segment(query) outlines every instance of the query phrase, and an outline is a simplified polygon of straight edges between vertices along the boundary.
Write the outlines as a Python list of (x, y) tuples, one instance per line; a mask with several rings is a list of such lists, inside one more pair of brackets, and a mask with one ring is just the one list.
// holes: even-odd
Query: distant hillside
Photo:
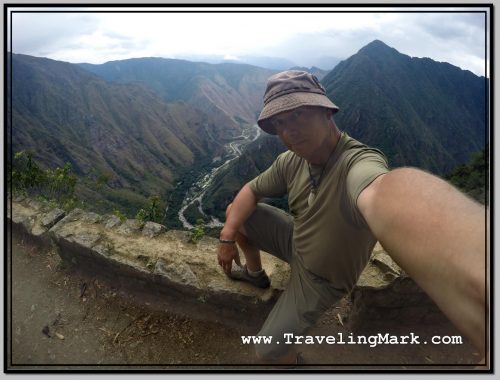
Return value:
[(110, 81), (122, 83), (140, 82), (151, 87), (166, 101), (183, 101), (190, 104), (205, 113), (212, 119), (229, 131), (233, 130), (233, 136), (238, 135), (242, 123), (247, 124), (254, 124), (262, 106), (262, 98), (267, 78), (275, 72), (250, 65), (229, 63), (213, 64), (172, 59), (156, 58), (139, 58), (109, 62), (100, 65), (82, 64), (80, 66)]
[(488, 192), (490, 183), (488, 183), (489, 175), (489, 166), (486, 156), (487, 148), (479, 152), (474, 153), (466, 164), (461, 165), (445, 176), (447, 180), (474, 199), (483, 204), (488, 204)]
[[(35, 159), (46, 167), (63, 166), (65, 162), (70, 162), (76, 174), (82, 179), (78, 191), (81, 197), (90, 201), (102, 200), (108, 209), (123, 204), (130, 210), (136, 209), (151, 194), (163, 194), (173, 187), (176, 176), (201, 160), (211, 161), (212, 156), (221, 153), (222, 145), (212, 138), (214, 134), (225, 135), (218, 124), (201, 111), (184, 102), (167, 103), (148, 87), (141, 83), (129, 84), (111, 83), (75, 65), (46, 59), (14, 54), (12, 58), (13, 75), (12, 92), (12, 147), (13, 151), (27, 150), (33, 152)], [(106, 178), (107, 185), (100, 190), (94, 185), (97, 178)]]
[(309, 68), (305, 67), (302, 67), (296, 66), (289, 69), (295, 70), (299, 70), (308, 72), (314, 75), (321, 81), (329, 72), (330, 71), (319, 69), (321, 68), (314, 67), (314, 66)]
[(446, 63), (440, 63), (427, 58), (412, 58), (376, 40), (348, 59), (339, 63), (322, 81), (330, 98), (341, 108), (335, 118), (339, 127), (361, 141), (379, 148), (387, 155), (392, 166), (410, 165), (423, 168), (438, 174), (442, 174), (467, 161), (471, 153), (483, 149), (485, 144), (486, 128), (485, 94), (486, 79)]

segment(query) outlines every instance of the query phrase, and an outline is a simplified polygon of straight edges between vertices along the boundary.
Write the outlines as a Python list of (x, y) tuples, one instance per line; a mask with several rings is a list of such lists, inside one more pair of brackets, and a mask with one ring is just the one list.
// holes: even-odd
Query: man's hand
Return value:
[(218, 262), (219, 264), (227, 275), (230, 275), (232, 266), (233, 259), (238, 265), (241, 265), (239, 258), (239, 252), (236, 244), (231, 244), (219, 243), (218, 252), (217, 257), (218, 255)]

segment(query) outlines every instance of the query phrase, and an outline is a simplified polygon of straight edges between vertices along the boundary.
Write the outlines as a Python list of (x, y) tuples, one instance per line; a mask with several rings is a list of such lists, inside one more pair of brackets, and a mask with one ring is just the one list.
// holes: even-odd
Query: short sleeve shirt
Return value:
[(293, 238), (294, 249), (302, 258), (307, 269), (319, 276), (328, 280), (339, 289), (350, 292), (367, 263), (376, 240), (357, 207), (357, 197), (375, 178), (389, 171), (387, 161), (382, 152), (359, 142), (343, 132), (334, 151), (321, 171), (321, 176), (314, 199), (310, 205), (308, 199), (311, 191), (310, 168), (306, 160), (289, 151), (281, 154), (268, 169), (248, 183), (250, 187), (258, 197), (277, 197), (288, 194), (289, 209), (294, 221)]

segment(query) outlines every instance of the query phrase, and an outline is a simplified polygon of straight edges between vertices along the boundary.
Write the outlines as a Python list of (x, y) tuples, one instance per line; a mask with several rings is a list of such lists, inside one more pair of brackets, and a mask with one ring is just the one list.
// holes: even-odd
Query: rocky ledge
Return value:
[[(262, 255), (263, 266), (271, 279), (271, 288), (259, 289), (244, 283), (230, 280), (218, 266), (216, 257), (217, 239), (205, 237), (195, 244), (189, 242), (190, 234), (184, 231), (166, 230), (164, 226), (152, 222), (142, 223), (133, 219), (122, 221), (114, 215), (101, 215), (76, 208), (67, 214), (61, 209), (50, 209), (36, 201), (19, 197), (12, 201), (8, 211), (13, 231), (23, 234), (37, 244), (55, 246), (62, 260), (73, 267), (104, 278), (117, 286), (159, 296), (170, 296), (183, 302), (239, 312), (244, 311), (262, 316), (267, 314), (286, 284), (289, 274), (289, 266), (270, 255)], [(435, 305), (417, 285), (396, 265), (378, 243), (369, 262), (351, 295), (352, 307), (350, 319), (352, 327), (362, 324), (366, 321), (393, 319), (402, 322), (434, 321), (442, 316)]]

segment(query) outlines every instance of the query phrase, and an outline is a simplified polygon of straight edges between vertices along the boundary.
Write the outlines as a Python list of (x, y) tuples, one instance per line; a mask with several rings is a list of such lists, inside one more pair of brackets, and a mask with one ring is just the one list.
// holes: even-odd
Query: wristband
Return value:
[(229, 240), (219, 239), (219, 243), (226, 244), (234, 244), (237, 242), (234, 240)]

